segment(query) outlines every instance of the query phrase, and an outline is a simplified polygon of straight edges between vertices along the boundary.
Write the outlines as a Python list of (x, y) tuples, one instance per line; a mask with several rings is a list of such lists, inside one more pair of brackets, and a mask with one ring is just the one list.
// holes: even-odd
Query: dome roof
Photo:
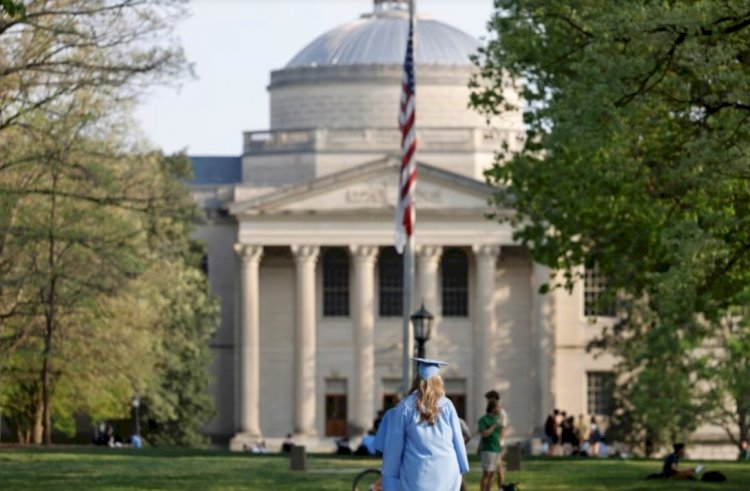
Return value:
[[(408, 16), (405, 12), (392, 10), (363, 15), (361, 18), (338, 27), (318, 37), (303, 49), (286, 65), (286, 69), (316, 66), (355, 65), (387, 65), (403, 63), (408, 29)], [(416, 24), (416, 64), (421, 65), (470, 65), (470, 55), (476, 54), (480, 44), (476, 39), (458, 29), (438, 21), (418, 16)]]

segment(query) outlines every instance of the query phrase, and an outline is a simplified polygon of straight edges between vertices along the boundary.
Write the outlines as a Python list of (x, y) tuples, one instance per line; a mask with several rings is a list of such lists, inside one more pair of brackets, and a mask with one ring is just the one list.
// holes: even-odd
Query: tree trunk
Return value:
[(15, 424), (16, 432), (18, 440), (18, 443), (23, 444), (29, 444), (29, 435), (28, 431), (24, 427), (21, 418), (16, 415), (13, 419)]
[(52, 436), (50, 393), (51, 382), (50, 377), (50, 359), (52, 348), (52, 338), (55, 325), (56, 303), (56, 244), (54, 232), (56, 215), (56, 199), (57, 173), (53, 169), (50, 220), (48, 233), (49, 249), (48, 265), (49, 269), (49, 280), (46, 312), (42, 375), (43, 408), (44, 442), (47, 446), (52, 444), (51, 434)]
[(21, 426), (18, 426), (17, 431), (18, 442), (23, 445), (28, 445), (31, 441), (31, 432), (27, 427), (26, 429)]
[(43, 412), (41, 406), (37, 404), (36, 409), (34, 413), (33, 420), (31, 421), (32, 427), (31, 431), (32, 435), (33, 443), (38, 445), (42, 443), (43, 434), (44, 426), (43, 428), (42, 416)]
[(50, 392), (49, 388), (50, 384), (49, 369), (49, 345), (50, 331), (48, 328), (45, 338), (45, 354), (43, 364), (42, 380), (43, 382), (43, 399), (42, 410), (44, 434), (44, 443), (47, 445), (51, 445), (51, 422), (50, 399)]

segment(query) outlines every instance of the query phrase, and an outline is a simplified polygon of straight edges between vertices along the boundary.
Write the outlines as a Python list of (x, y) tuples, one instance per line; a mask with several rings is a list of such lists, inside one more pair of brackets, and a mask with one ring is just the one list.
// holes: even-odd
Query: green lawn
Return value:
[[(154, 489), (177, 490), (349, 490), (357, 470), (379, 466), (378, 460), (317, 455), (308, 455), (308, 472), (290, 472), (287, 458), (275, 455), (260, 456), (214, 451), (87, 449), (4, 449), (0, 450), (0, 490), (76, 490)], [(522, 491), (572, 490), (589, 491), (632, 491), (664, 489), (750, 491), (750, 464), (706, 462), (707, 469), (720, 470), (728, 476), (728, 483), (706, 484), (695, 482), (664, 482), (643, 480), (647, 474), (658, 470), (660, 463), (655, 461), (577, 460), (556, 460), (537, 459), (524, 461), (523, 471), (510, 473), (510, 480), (520, 482)], [(478, 490), (479, 462), (472, 459), (472, 471), (469, 475), (470, 491)]]

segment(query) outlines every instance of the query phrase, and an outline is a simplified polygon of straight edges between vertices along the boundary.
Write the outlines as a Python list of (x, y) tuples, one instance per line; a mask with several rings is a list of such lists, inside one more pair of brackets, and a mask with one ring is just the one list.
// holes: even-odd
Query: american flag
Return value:
[(396, 234), (395, 247), (399, 254), (403, 253), (404, 248), (412, 234), (415, 222), (415, 212), (413, 199), (416, 180), (416, 140), (415, 107), (416, 103), (415, 92), (414, 57), (413, 49), (414, 43), (414, 20), (411, 16), (409, 27), (402, 82), (402, 90), (400, 103), (399, 124), (402, 135), (402, 158), (396, 212)]

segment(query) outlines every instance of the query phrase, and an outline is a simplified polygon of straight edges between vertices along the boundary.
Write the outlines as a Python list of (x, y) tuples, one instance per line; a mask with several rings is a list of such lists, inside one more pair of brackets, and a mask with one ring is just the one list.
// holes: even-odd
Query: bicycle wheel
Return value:
[(381, 473), (379, 469), (371, 468), (372, 469), (367, 469), (359, 473), (355, 478), (353, 484), (352, 491), (379, 491), (382, 489), (380, 483)]

